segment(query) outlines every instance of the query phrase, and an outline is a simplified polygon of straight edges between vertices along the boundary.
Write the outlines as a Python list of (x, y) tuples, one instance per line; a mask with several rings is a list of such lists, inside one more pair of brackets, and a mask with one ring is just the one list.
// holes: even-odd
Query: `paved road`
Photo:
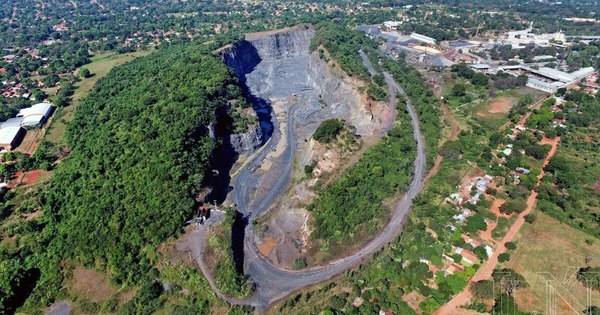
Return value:
[[(251, 305), (260, 310), (264, 310), (274, 302), (285, 297), (291, 293), (312, 284), (329, 279), (369, 259), (373, 254), (398, 236), (406, 219), (409, 215), (413, 199), (420, 191), (425, 174), (426, 161), (425, 150), (425, 145), (416, 113), (410, 101), (405, 96), (413, 130), (413, 134), (417, 144), (417, 152), (414, 164), (413, 179), (407, 191), (401, 199), (397, 202), (392, 211), (390, 220), (381, 233), (356, 252), (325, 265), (299, 270), (290, 270), (281, 268), (274, 265), (267, 259), (261, 255), (256, 245), (252, 224), (248, 224), (246, 228), (244, 250), (247, 273), (256, 285), (256, 289), (253, 296), (245, 300), (240, 300), (223, 296), (214, 285), (214, 281), (209, 281), (216, 293), (233, 304), (242, 304)], [(257, 168), (265, 157), (276, 145), (276, 140), (268, 142), (263, 150), (252, 159), (239, 173), (234, 182), (234, 197), (239, 211), (248, 217), (250, 222), (268, 209), (279, 195), (285, 190), (290, 181), (296, 147), (294, 113), (297, 105), (293, 104), (288, 114), (286, 129), (286, 149), (281, 158), (286, 162), (284, 169), (266, 195), (260, 200), (254, 200), (253, 204), (259, 203), (255, 208), (250, 209), (247, 181), (251, 172)], [(393, 79), (391, 75), (384, 73), (391, 96), (391, 103), (395, 108), (396, 92), (406, 96), (403, 90)], [(213, 276), (205, 272), (205, 276), (211, 280)]]

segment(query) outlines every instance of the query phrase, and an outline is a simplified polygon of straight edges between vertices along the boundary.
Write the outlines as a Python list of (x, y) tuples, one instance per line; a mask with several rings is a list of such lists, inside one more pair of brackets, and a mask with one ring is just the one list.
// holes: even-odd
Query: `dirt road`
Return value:
[[(253, 230), (249, 224), (246, 233), (245, 249), (248, 273), (257, 286), (254, 296), (246, 302), (260, 309), (264, 309), (274, 302), (303, 287), (329, 279), (369, 259), (372, 254), (384, 246), (398, 235), (410, 211), (412, 200), (420, 190), (425, 171), (425, 147), (423, 137), (421, 133), (417, 116), (411, 103), (407, 100), (407, 106), (414, 132), (414, 136), (417, 143), (417, 156), (414, 163), (415, 168), (413, 180), (406, 193), (393, 209), (390, 221), (379, 235), (358, 251), (346, 257), (341, 258), (326, 265), (300, 270), (288, 270), (276, 267), (271, 262), (261, 255), (254, 241)], [(395, 83), (390, 75), (385, 74), (388, 85), (393, 90), (404, 93), (402, 89)], [(260, 214), (271, 205), (267, 202), (261, 202), (259, 209), (253, 210)], [(295, 142), (293, 127), (288, 134), (289, 143)], [(282, 173), (283, 178), (289, 176)]]
[[(261, 254), (256, 244), (252, 224), (248, 224), (245, 229), (244, 254), (247, 273), (256, 285), (256, 289), (253, 296), (245, 300), (240, 300), (225, 296), (218, 290), (206, 268), (201, 268), (214, 291), (221, 297), (233, 304), (240, 304), (251, 305), (260, 310), (264, 310), (274, 302), (285, 297), (291, 293), (312, 284), (327, 280), (369, 259), (373, 254), (399, 235), (411, 209), (412, 201), (420, 191), (425, 174), (426, 161), (424, 140), (421, 132), (417, 115), (410, 101), (402, 89), (393, 79), (391, 75), (384, 73), (394, 107), (396, 99), (396, 91), (404, 95), (413, 130), (413, 135), (417, 145), (417, 152), (414, 164), (413, 179), (407, 191), (392, 209), (390, 220), (381, 233), (356, 252), (325, 265), (299, 270), (290, 270), (277, 267)], [(286, 166), (266, 195), (260, 200), (254, 200), (255, 204), (259, 204), (253, 209), (248, 208), (249, 203), (246, 179), (248, 175), (261, 164), (267, 152), (275, 145), (274, 141), (266, 144), (267, 148), (251, 160), (239, 173), (234, 182), (234, 190), (238, 211), (246, 215), (250, 222), (268, 209), (278, 196), (288, 186), (294, 160), (296, 140), (294, 126), (294, 115), (295, 107), (292, 107), (288, 114), (286, 129), (286, 149), (282, 157), (286, 162)]]
[[(501, 241), (497, 243), (495, 251), (492, 255), (471, 279), (469, 286), (433, 314), (440, 315), (447, 315), (458, 314), (458, 308), (467, 303), (471, 299), (472, 295), (470, 291), (470, 284), (483, 280), (489, 279), (498, 262), (498, 256), (506, 251), (505, 244), (512, 241), (519, 231), (522, 226), (525, 222), (525, 216), (531, 212), (535, 206), (538, 193), (532, 190), (527, 200), (527, 207), (523, 212), (519, 214), (517, 218)], [(545, 138), (540, 142), (543, 144), (550, 144), (552, 147), (544, 161), (543, 168), (547, 165), (556, 152), (560, 141), (559, 137), (552, 139)], [(540, 184), (541, 178), (546, 174), (543, 170), (538, 177), (538, 181), (535, 188)]]

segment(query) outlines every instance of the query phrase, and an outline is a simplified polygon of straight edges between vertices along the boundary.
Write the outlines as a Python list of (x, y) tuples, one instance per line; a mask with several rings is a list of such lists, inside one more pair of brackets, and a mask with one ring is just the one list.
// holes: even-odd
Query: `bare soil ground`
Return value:
[[(545, 312), (547, 299), (546, 276), (542, 273), (547, 272), (554, 276), (561, 282), (569, 279), (577, 269), (586, 265), (586, 259), (600, 256), (600, 247), (594, 244), (587, 244), (584, 240), (592, 238), (587, 234), (573, 228), (541, 212), (536, 212), (537, 220), (531, 225), (526, 225), (514, 239), (518, 247), (511, 255), (511, 260), (502, 265), (515, 270), (524, 276), (529, 285), (528, 288), (518, 291), (515, 298), (520, 308), (533, 312)], [(586, 289), (582, 284), (575, 280), (563, 284), (575, 298), (585, 301)], [(570, 301), (563, 301), (557, 296), (558, 307), (557, 312), (561, 314), (581, 314), (581, 311), (575, 312), (569, 306)], [(592, 300), (596, 305), (600, 307), (600, 292), (591, 290)], [(596, 259), (587, 260), (591, 266), (600, 266), (600, 260)], [(566, 295), (561, 290), (559, 294)], [(560, 286), (553, 285), (559, 290)]]
[(29, 185), (37, 183), (44, 176), (49, 174), (49, 172), (44, 170), (32, 170), (34, 171), (25, 172), (21, 182), (21, 185)]
[(48, 178), (50, 174), (50, 172), (42, 170), (32, 170), (34, 171), (23, 172), (19, 171), (15, 173), (13, 180), (9, 182), (9, 187), (15, 187), (32, 185), (37, 183)]
[(73, 271), (73, 277), (69, 286), (69, 291), (76, 295), (94, 302), (98, 302), (105, 301), (113, 295), (117, 293), (117, 289), (111, 287), (109, 277), (94, 270), (85, 268), (77, 265)]
[(415, 291), (409, 292), (411, 293), (405, 294), (402, 298), (402, 300), (408, 304), (412, 309), (417, 310), (419, 309), (419, 305), (426, 299), (423, 295)]
[(47, 128), (45, 127), (41, 129), (35, 129), (27, 130), (26, 134), (21, 143), (15, 150), (16, 151), (30, 155), (33, 155), (37, 149), (42, 138), (45, 133)]
[(273, 249), (277, 244), (279, 240), (272, 237), (268, 236), (264, 238), (262, 243), (257, 245), (258, 248), (262, 255), (266, 257), (269, 257)]
[(511, 108), (514, 104), (514, 100), (512, 100), (506, 97), (501, 97), (493, 100), (491, 103), (488, 111), (491, 113), (508, 113)]
[(496, 215), (496, 220), (489, 223), (486, 230), (481, 232), (479, 235), (480, 238), (485, 241), (492, 244), (497, 244), (492, 235), (492, 233), (496, 227), (498, 222), (498, 217), (505, 217), (507, 218), (511, 216), (500, 212), (501, 205), (505, 203), (505, 200), (497, 198), (493, 200), (491, 207), (489, 211)]
[(273, 263), (286, 268), (293, 269), (295, 264), (295, 260), (305, 256), (307, 250), (309, 234), (308, 226), (309, 216), (309, 212), (302, 208), (294, 207), (290, 204), (291, 200), (281, 200), (277, 205), (278, 210), (271, 213), (264, 224), (267, 226), (267, 230), (260, 235), (261, 239), (257, 242), (260, 251), (263, 256), (269, 258)]

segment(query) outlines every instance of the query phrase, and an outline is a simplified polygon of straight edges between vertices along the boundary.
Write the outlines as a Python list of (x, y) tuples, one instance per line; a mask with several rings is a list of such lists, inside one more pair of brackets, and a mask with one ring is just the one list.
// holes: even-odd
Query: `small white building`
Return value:
[(394, 29), (401, 25), (404, 22), (400, 21), (387, 21), (383, 22), (383, 24), (386, 28)]
[(39, 103), (27, 108), (25, 108), (19, 111), (16, 118), (22, 118), (21, 126), (25, 127), (29, 127), (40, 126), (48, 119), (51, 113), (52, 109), (52, 104), (48, 103)]
[(413, 32), (410, 36), (412, 38), (419, 41), (423, 42), (427, 44), (434, 45), (436, 44), (436, 40), (433, 38)]

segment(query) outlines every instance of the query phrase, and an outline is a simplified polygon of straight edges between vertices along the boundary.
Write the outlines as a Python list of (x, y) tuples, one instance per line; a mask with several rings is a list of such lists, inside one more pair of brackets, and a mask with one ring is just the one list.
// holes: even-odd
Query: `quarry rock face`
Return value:
[(272, 32), (258, 33), (250, 34), (246, 36), (246, 40), (250, 42), (257, 50), (262, 60), (277, 59), (281, 59), (295, 57), (307, 56), (309, 52), (309, 45), (311, 40), (315, 33), (313, 27), (301, 25), (296, 27)]
[(334, 116), (344, 119), (356, 128), (356, 133), (367, 137), (373, 130), (374, 125), (372, 119), (372, 115), (367, 106), (363, 105), (365, 101), (359, 92), (353, 86), (342, 79), (343, 74), (333, 72), (342, 72), (338, 69), (332, 69), (324, 60), (320, 59), (317, 53), (313, 52), (310, 56), (308, 74), (315, 89), (319, 94), (325, 103), (329, 105)]
[(245, 76), (252, 71), (261, 60), (257, 50), (251, 43), (245, 40), (241, 40), (233, 44), (224, 47), (217, 52), (225, 64), (233, 70), (242, 83), (245, 82)]
[(320, 123), (325, 119), (336, 118), (344, 119), (351, 125), (355, 127), (356, 133), (364, 137), (375, 136), (376, 124), (365, 97), (356, 90), (357, 81), (350, 78), (338, 67), (332, 67), (315, 52), (310, 52), (310, 43), (315, 34), (314, 27), (306, 25), (300, 25), (295, 27), (268, 32), (247, 34), (245, 39), (224, 47), (215, 52), (237, 75), (260, 121), (261, 131), (251, 131), (245, 134), (231, 135), (231, 142), (237, 153), (248, 154), (259, 147), (258, 139), (263, 143), (272, 136), (278, 137), (281, 133), (276, 126), (278, 122), (272, 115), (274, 105), (278, 112), (288, 112), (293, 104), (297, 104), (294, 114), (297, 125), (295, 139), (309, 139)]
[(239, 154), (250, 155), (263, 144), (263, 134), (261, 129), (258, 124), (250, 129), (246, 133), (231, 134), (229, 137), (229, 141), (233, 149)]

